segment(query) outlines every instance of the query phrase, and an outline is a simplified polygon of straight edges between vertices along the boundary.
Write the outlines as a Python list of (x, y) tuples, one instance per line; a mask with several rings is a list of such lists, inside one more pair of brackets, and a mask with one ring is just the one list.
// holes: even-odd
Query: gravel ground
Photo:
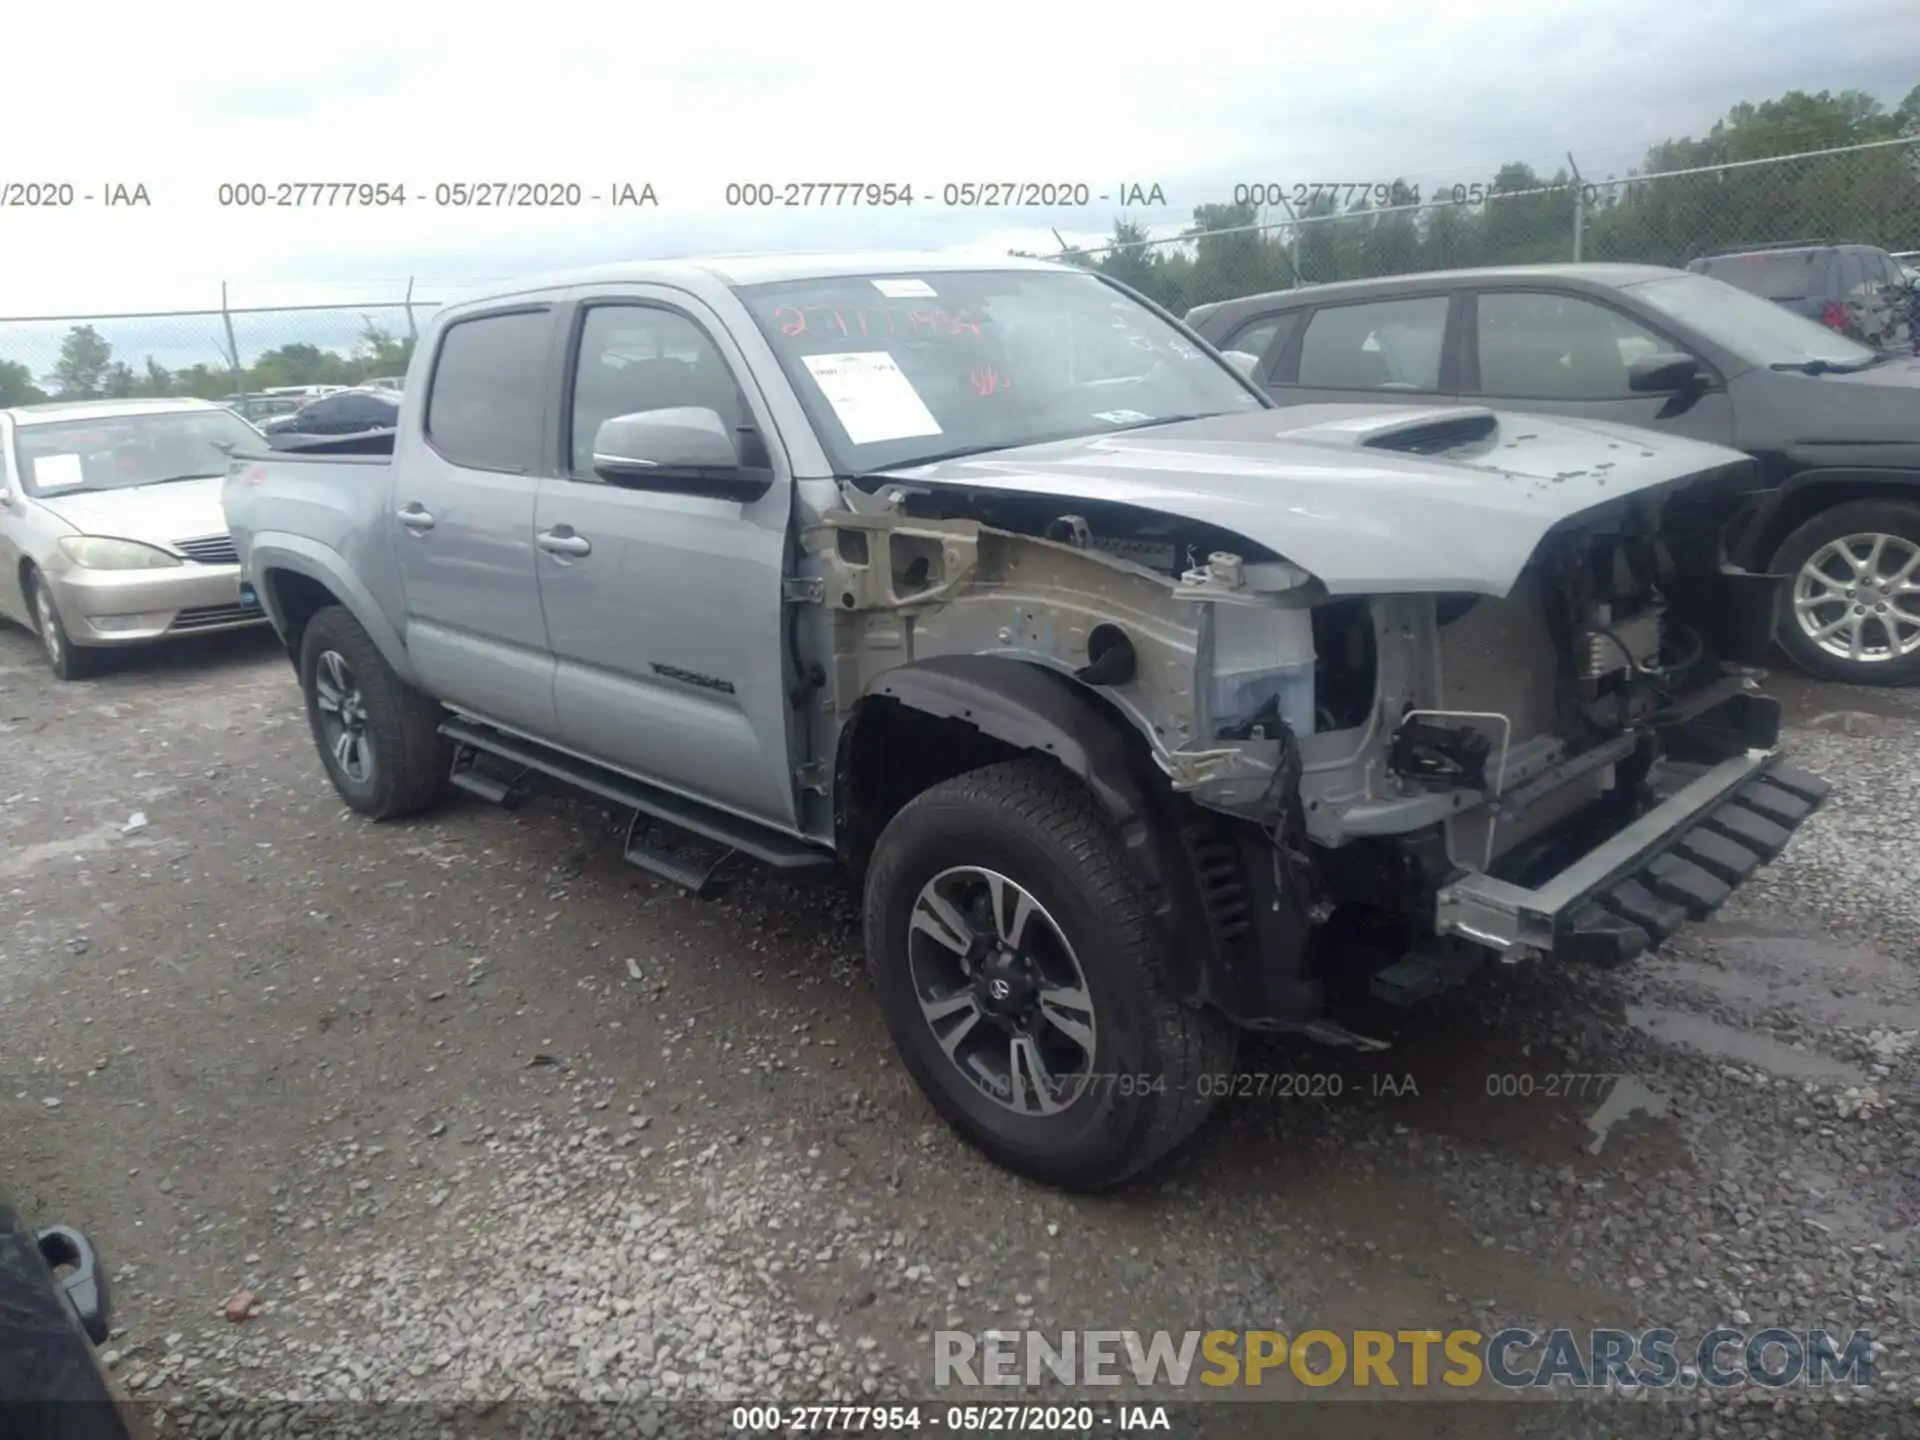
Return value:
[[(29, 1214), (80, 1225), (98, 1241), (117, 1279), (118, 1325), (107, 1359), (133, 1395), (166, 1404), (175, 1431), (241, 1402), (239, 1434), (288, 1420), (260, 1401), (524, 1403), (570, 1434), (585, 1423), (554, 1402), (616, 1400), (623, 1434), (720, 1433), (736, 1401), (874, 1403), (931, 1397), (932, 1329), (1533, 1327), (1873, 1329), (1882, 1342), (1874, 1394), (1675, 1391), (1635, 1402), (1315, 1404), (1308, 1433), (1357, 1436), (1920, 1435), (1912, 1231), (1920, 1206), (1918, 896), (1905, 859), (1920, 806), (1920, 701), (1780, 681), (1801, 760), (1837, 784), (1830, 807), (1718, 917), (1623, 975), (1555, 968), (1506, 970), (1411, 1016), (1363, 1017), (1395, 1045), (1373, 1057), (1262, 1043), (1242, 1052), (1250, 1079), (1172, 1170), (1118, 1198), (1066, 1198), (993, 1169), (942, 1129), (896, 1067), (859, 971), (856, 909), (842, 893), (748, 875), (723, 901), (700, 904), (622, 864), (599, 809), (546, 798), (513, 813), (460, 803), (423, 822), (371, 827), (338, 804), (311, 750), (290, 669), (265, 634), (219, 637), (125, 662), (97, 683), (56, 685), (22, 632), (0, 632), (0, 1171)], [(1199, 1419), (1205, 1434), (1270, 1433), (1331, 1393), (1291, 1387), (1292, 1407), (1218, 1405)], [(1315, 1099), (1283, 1098), (1262, 1075), (1325, 1075)]]

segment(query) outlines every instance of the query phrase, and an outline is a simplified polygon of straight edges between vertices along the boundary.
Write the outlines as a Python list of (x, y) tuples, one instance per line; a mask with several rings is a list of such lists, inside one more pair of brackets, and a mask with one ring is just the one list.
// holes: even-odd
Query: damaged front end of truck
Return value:
[(1717, 908), (1820, 806), (1828, 787), (1778, 754), (1779, 706), (1756, 686), (1771, 634), (1778, 582), (1727, 565), (1720, 536), (1757, 484), (1752, 464), (1726, 451), (1624, 429), (1477, 411), (1306, 407), (930, 465), (842, 483), (842, 503), (805, 534), (806, 566), (831, 617), (815, 753), (839, 754), (832, 787), (839, 838), (853, 852), (887, 817), (885, 774), (938, 763), (939, 738), (1048, 752), (1088, 781), (1120, 829), (1158, 918), (1175, 983), (1244, 1026), (1359, 1040), (1323, 1017), (1332, 993), (1354, 981), (1402, 1004), (1440, 991), (1489, 960), (1626, 963)]

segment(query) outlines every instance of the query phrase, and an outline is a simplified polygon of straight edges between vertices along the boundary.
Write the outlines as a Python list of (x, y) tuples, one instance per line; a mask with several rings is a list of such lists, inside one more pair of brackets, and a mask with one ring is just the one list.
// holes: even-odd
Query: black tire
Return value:
[(106, 667), (107, 655), (101, 648), (76, 645), (70, 638), (50, 590), (37, 570), (28, 570), (23, 588), (43, 654), (55, 676), (62, 681), (79, 681), (97, 676)]
[[(1798, 667), (1821, 679), (1867, 686), (1905, 685), (1920, 679), (1920, 648), (1903, 657), (1855, 660), (1826, 651), (1802, 627), (1794, 606), (1795, 577), (1824, 546), (1854, 535), (1885, 535), (1911, 547), (1920, 547), (1920, 506), (1888, 501), (1870, 500), (1846, 503), (1818, 513), (1794, 530), (1776, 549), (1770, 568), (1774, 573), (1789, 575), (1777, 630), (1778, 643)], [(1866, 644), (1885, 646), (1889, 634), (1898, 633), (1867, 611)], [(1920, 615), (1920, 595), (1909, 594), (1901, 607), (1909, 614)], [(1817, 619), (1830, 620), (1846, 611), (1837, 601), (1834, 609), (1817, 611)], [(1886, 603), (1891, 597), (1875, 596), (1872, 603)]]
[[(443, 714), (437, 704), (400, 678), (359, 623), (341, 606), (328, 606), (308, 621), (300, 641), (299, 672), (310, 728), (330, 779), (343, 800), (354, 810), (376, 820), (399, 818), (429, 809), (445, 795), (451, 751), (437, 730)], [(324, 693), (338, 693), (333, 681), (320, 680), (324, 660), (330, 676), (342, 673), (328, 657), (341, 661), (355, 699), (352, 710), (359, 719), (350, 764), (337, 755), (332, 727), (338, 712), (323, 705)]]
[[(879, 836), (865, 885), (865, 948), (883, 1016), (903, 1063), (933, 1107), (959, 1133), (997, 1163), (1030, 1178), (1071, 1191), (1095, 1191), (1121, 1185), (1175, 1148), (1200, 1125), (1233, 1069), (1238, 1033), (1222, 1015), (1180, 1003), (1168, 990), (1140, 888), (1112, 826), (1090, 793), (1057, 765), (1038, 759), (998, 763), (937, 784), (904, 806)], [(909, 958), (910, 921), (923, 887), (946, 870), (980, 866), (1015, 882), (1039, 903), (1070, 947), (1088, 992), (1095, 1029), (1091, 1070), (1074, 1100), (1052, 1115), (1020, 1114), (989, 1093), (948, 1056), (922, 1008)]]

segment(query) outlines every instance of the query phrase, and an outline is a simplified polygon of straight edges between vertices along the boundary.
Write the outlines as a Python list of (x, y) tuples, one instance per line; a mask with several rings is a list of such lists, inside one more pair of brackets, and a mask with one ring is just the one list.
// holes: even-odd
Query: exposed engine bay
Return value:
[[(1819, 803), (1819, 782), (1759, 779), (1778, 731), (1778, 705), (1752, 692), (1770, 640), (1777, 582), (1726, 567), (1721, 548), (1728, 489), (1752, 478), (1731, 468), (1592, 505), (1548, 530), (1505, 594), (1436, 591), (1335, 595), (1313, 575), (1230, 531), (1132, 506), (901, 480), (858, 491), (809, 543), (830, 572), (839, 694), (857, 698), (891, 667), (938, 655), (1008, 656), (1052, 669), (1102, 696), (1130, 721), (1171, 790), (1201, 923), (1232, 982), (1206, 997), (1247, 1023), (1298, 1023), (1318, 1011), (1324, 986), (1361, 948), (1390, 958), (1375, 992), (1411, 995), (1445, 985), (1462, 964), (1556, 951), (1635, 955), (1693, 914), (1705, 913), (1785, 835), (1775, 826)], [(1635, 872), (1684, 831), (1692, 848)], [(1738, 810), (1756, 793), (1776, 819)], [(1709, 827), (1743, 826), (1744, 842)]]

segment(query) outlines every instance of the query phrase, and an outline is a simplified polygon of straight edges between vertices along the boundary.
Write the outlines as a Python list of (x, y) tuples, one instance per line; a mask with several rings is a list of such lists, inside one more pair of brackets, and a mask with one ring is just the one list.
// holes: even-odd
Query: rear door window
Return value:
[(1437, 391), (1440, 386), (1441, 357), (1449, 306), (1448, 296), (1426, 296), (1331, 307), (1316, 311), (1302, 336), (1297, 384), (1306, 388), (1409, 391)]
[(448, 461), (471, 468), (516, 473), (533, 472), (539, 461), (546, 364), (551, 328), (550, 312), (540, 309), (477, 316), (452, 323), (442, 336), (427, 396), (426, 437)]

